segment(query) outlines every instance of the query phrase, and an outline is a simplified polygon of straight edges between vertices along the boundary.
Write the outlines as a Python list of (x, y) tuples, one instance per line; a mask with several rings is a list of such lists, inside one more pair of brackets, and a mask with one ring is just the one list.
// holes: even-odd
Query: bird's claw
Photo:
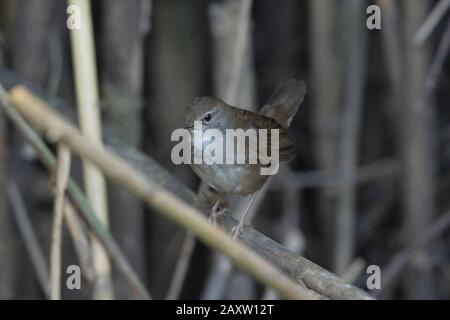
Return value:
[(217, 225), (217, 221), (220, 216), (223, 215), (226, 208), (227, 207), (220, 207), (219, 203), (216, 203), (211, 210), (211, 212), (208, 220), (209, 220), (210, 223), (214, 225)]
[(232, 228), (231, 233), (233, 237), (234, 240), (237, 240), (241, 235), (242, 234), (245, 227), (252, 227), (248, 224), (245, 224), (240, 222), (235, 226)]

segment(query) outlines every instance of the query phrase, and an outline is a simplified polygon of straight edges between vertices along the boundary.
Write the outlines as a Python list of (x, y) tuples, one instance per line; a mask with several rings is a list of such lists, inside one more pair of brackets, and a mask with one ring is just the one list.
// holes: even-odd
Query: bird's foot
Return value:
[(211, 210), (209, 218), (209, 222), (214, 225), (217, 225), (217, 221), (219, 217), (225, 213), (226, 208), (225, 206), (221, 207), (220, 205), (220, 201), (221, 200), (217, 201)]

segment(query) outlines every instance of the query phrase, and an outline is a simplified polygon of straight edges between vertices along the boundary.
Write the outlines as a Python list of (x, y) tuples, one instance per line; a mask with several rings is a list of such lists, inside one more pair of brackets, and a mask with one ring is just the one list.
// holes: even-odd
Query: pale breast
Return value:
[(215, 189), (219, 192), (242, 195), (248, 195), (254, 193), (262, 187), (267, 180), (269, 176), (260, 174), (260, 166), (256, 165), (239, 165), (215, 164), (213, 165), (200, 164), (196, 165), (191, 165), (194, 171), (198, 174), (202, 181), (203, 181)]

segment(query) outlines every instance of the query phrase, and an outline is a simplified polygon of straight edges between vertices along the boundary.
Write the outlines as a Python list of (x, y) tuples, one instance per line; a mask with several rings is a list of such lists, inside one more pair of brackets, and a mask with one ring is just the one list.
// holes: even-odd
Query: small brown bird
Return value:
[[(226, 138), (226, 129), (267, 129), (267, 150), (271, 150), (271, 129), (278, 129), (279, 135), (279, 161), (287, 161), (293, 159), (295, 155), (293, 142), (288, 135), (287, 129), (300, 104), (304, 98), (306, 87), (304, 82), (292, 79), (287, 82), (279, 89), (275, 93), (262, 108), (259, 113), (248, 111), (229, 105), (216, 97), (197, 97), (187, 111), (186, 128), (193, 134), (195, 121), (201, 121), (203, 134), (207, 129), (218, 129)], [(218, 206), (224, 194), (235, 194), (245, 196), (252, 195), (242, 218), (233, 233), (236, 239), (243, 227), (249, 209), (258, 192), (270, 176), (261, 174), (261, 168), (269, 166), (259, 158), (258, 148), (260, 136), (257, 144), (251, 144), (246, 140), (245, 157), (245, 164), (237, 164), (215, 163), (211, 164), (203, 163), (190, 165), (202, 181), (219, 192), (221, 196), (212, 209), (211, 218), (214, 222), (217, 218)], [(195, 150), (195, 144), (193, 144), (193, 151), (202, 153), (208, 144), (219, 143), (213, 139), (202, 143), (201, 150)], [(249, 164), (250, 152), (256, 152), (258, 159), (257, 164)], [(234, 148), (235, 160), (239, 151)]]

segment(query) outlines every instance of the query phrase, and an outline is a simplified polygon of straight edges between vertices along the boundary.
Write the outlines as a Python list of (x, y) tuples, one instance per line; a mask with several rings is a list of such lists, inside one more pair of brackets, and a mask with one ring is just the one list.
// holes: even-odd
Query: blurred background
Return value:
[[(256, 206), (253, 224), (256, 229), (366, 291), (367, 267), (374, 264), (381, 268), (381, 289), (371, 291), (376, 297), (386, 299), (450, 299), (450, 196), (450, 66), (447, 60), (450, 44), (449, 1), (415, 0), (278, 0), (221, 0), (103, 0), (92, 2), (92, 16), (103, 125), (128, 145), (143, 150), (195, 191), (200, 182), (188, 165), (174, 166), (170, 159), (172, 130), (184, 126), (186, 108), (196, 96), (215, 95), (230, 104), (257, 111), (279, 85), (291, 78), (303, 79), (307, 85), (306, 98), (290, 127), (296, 142), (297, 157), (270, 181)], [(269, 299), (277, 296), (234, 268), (203, 245), (192, 240), (184, 230), (149, 210), (137, 199), (117, 185), (108, 184), (110, 229), (134, 268), (155, 298), (224, 299)], [(1, 115), (0, 127), (0, 299), (44, 299), (45, 295), (32, 257), (38, 250), (29, 250), (20, 228), (17, 210), (26, 211), (44, 261), (48, 261), (51, 237), (53, 199), (47, 170), (40, 164), (31, 148)], [(75, 112), (76, 100), (70, 38), (65, 1), (43, 0), (0, 0), (0, 81), (3, 85), (23, 83), (51, 104), (65, 105), (66, 110)], [(126, 282), (113, 268), (111, 277), (114, 290), (109, 296), (124, 300), (132, 297)], [(94, 283), (84, 276), (81, 290), (63, 290), (63, 299), (91, 299)], [(78, 262), (71, 238), (65, 229), (63, 247), (63, 267)], [(366, 9), (375, 3), (381, 10), (381, 29), (368, 30)], [(78, 180), (82, 179), (80, 163), (75, 162), (71, 175)]]

